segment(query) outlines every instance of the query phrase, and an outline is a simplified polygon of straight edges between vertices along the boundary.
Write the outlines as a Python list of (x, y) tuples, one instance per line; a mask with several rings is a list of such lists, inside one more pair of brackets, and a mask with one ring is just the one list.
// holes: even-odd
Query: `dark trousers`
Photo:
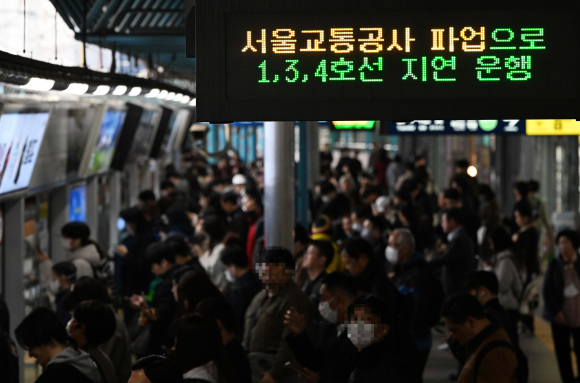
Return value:
[(510, 318), (510, 328), (506, 329), (510, 338), (516, 344), (513, 344), (514, 347), (518, 349), (520, 348), (519, 344), (518, 323), (520, 319), (521, 315), (519, 311), (515, 310), (507, 310), (507, 312)]
[(417, 350), (415, 356), (415, 383), (423, 383), (423, 375), (430, 353), (430, 349), (426, 350)]
[(555, 349), (559, 368), (562, 380), (563, 383), (575, 383), (574, 373), (572, 368), (570, 339), (572, 336), (574, 345), (573, 344), (579, 370), (580, 370), (580, 328), (571, 328), (567, 326), (552, 324), (552, 332)]

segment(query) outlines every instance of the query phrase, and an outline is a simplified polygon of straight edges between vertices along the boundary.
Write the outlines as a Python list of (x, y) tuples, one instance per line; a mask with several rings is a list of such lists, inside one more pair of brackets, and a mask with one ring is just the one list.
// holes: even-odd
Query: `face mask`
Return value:
[(331, 201), (331, 200), (330, 196), (326, 195), (323, 195), (321, 198), (321, 199), (323, 203), (327, 203)]
[(348, 337), (356, 348), (362, 349), (370, 345), (374, 340), (374, 336), (375, 324), (367, 324), (363, 321), (359, 321), (355, 323), (350, 323), (347, 325)]
[(48, 287), (51, 293), (55, 294), (59, 292), (59, 280), (57, 279), (55, 280), (51, 280)]
[(330, 303), (334, 297), (329, 301), (319, 303), (318, 311), (319, 310), (321, 316), (327, 321), (331, 323), (336, 324), (337, 322), (337, 311), (330, 308)]
[(239, 197), (244, 197), (246, 195), (246, 191), (245, 189), (241, 189), (239, 195), (241, 196)]
[(225, 276), (227, 281), (231, 283), (235, 282), (236, 278), (231, 274), (230, 270), (225, 270)]
[(61, 238), (61, 243), (62, 247), (66, 250), (70, 250), (71, 249), (70, 240), (65, 238)]
[(353, 223), (352, 225), (352, 229), (357, 232), (361, 232), (362, 229), (362, 225), (359, 223)]
[(396, 264), (398, 263), (399, 253), (398, 255), (398, 250), (390, 246), (389, 245), (386, 249), (385, 254), (387, 261), (392, 264)]
[(371, 232), (367, 228), (363, 228), (360, 234), (363, 239), (369, 242), (372, 242), (372, 236)]

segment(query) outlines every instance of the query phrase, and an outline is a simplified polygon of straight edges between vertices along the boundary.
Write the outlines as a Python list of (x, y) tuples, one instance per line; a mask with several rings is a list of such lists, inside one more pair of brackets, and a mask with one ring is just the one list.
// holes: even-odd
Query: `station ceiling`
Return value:
[(195, 79), (195, 59), (185, 58), (185, 22), (187, 14), (193, 6), (194, 0), (50, 0), (65, 22), (74, 31), (76, 40), (83, 40), (82, 29), (86, 13), (87, 36), (87, 42), (112, 49), (114, 42), (117, 51), (134, 56), (147, 61), (151, 60), (156, 64), (163, 66), (167, 74), (171, 73), (185, 79)]

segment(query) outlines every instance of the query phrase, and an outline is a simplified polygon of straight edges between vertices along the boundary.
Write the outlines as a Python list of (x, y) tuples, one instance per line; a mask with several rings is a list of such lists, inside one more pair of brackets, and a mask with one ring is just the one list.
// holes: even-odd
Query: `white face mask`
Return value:
[(62, 247), (66, 250), (70, 250), (71, 249), (70, 240), (65, 238), (61, 238), (61, 243)]
[(372, 234), (370, 230), (366, 228), (362, 228), (361, 232), (360, 233), (361, 238), (369, 242), (372, 242)]
[(54, 294), (58, 293), (59, 291), (59, 280), (57, 279), (55, 280), (51, 280), (48, 287), (50, 292)]
[(330, 300), (325, 302), (320, 302), (319, 305), (318, 309), (320, 313), (321, 316), (327, 321), (331, 323), (336, 324), (337, 322), (337, 312), (336, 310), (332, 310), (330, 306), (330, 303), (334, 297)]
[(352, 229), (357, 232), (361, 232), (362, 229), (362, 225), (359, 223), (353, 223), (352, 225)]
[(230, 271), (231, 270), (225, 270), (224, 273), (227, 281), (231, 283), (235, 282), (236, 278), (234, 277)]
[(326, 195), (325, 195), (321, 196), (321, 198), (322, 202), (326, 204), (327, 203), (331, 201), (331, 200), (330, 196)]
[(399, 253), (398, 249), (396, 249), (388, 245), (385, 251), (385, 255), (388, 262), (392, 264), (397, 264), (398, 262), (399, 257)]
[(359, 321), (355, 323), (348, 323), (347, 327), (348, 337), (356, 348), (362, 349), (370, 345), (374, 341), (375, 335), (375, 324), (367, 324), (363, 321)]

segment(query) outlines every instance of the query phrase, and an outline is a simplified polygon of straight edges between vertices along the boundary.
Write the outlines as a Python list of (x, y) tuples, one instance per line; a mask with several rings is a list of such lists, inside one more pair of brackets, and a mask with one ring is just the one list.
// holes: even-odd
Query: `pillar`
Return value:
[(69, 220), (69, 195), (67, 186), (62, 186), (51, 191), (49, 207), (50, 211), (49, 216), (49, 230), (51, 238), (50, 245), (50, 256), (54, 263), (60, 262), (65, 260), (66, 252), (61, 243), (61, 229)]
[(293, 247), (292, 233), (294, 226), (294, 190), (295, 186), (294, 167), (294, 122), (265, 122), (264, 127), (265, 144), (264, 155), (265, 173), (264, 177), (265, 201), (265, 238), (268, 246), (280, 246), (292, 251)]
[(109, 246), (106, 247), (109, 248), (114, 245), (118, 243), (118, 235), (117, 222), (121, 206), (121, 173), (117, 171), (110, 172), (109, 183), (109, 191), (110, 195), (109, 204)]
[(318, 121), (308, 121), (306, 124), (306, 136), (307, 154), (308, 166), (307, 168), (308, 186), (311, 191), (318, 182), (320, 178), (320, 155), (319, 132), (319, 125)]
[(99, 238), (98, 234), (98, 184), (99, 180), (98, 176), (88, 178), (86, 185), (86, 222), (89, 227), (91, 231), (91, 237), (95, 239)]
[[(4, 271), (5, 277), (4, 284), (10, 288), (4, 289), (4, 296), (10, 315), (10, 332), (13, 340), (17, 338), (14, 335), (14, 330), (24, 318), (25, 314), (24, 295), (24, 283), (23, 262), (25, 249), (24, 234), (24, 198), (5, 202), (4, 227), (4, 252), (5, 256)], [(27, 352), (18, 347), (20, 376), (23, 381), (24, 375), (24, 355)]]

